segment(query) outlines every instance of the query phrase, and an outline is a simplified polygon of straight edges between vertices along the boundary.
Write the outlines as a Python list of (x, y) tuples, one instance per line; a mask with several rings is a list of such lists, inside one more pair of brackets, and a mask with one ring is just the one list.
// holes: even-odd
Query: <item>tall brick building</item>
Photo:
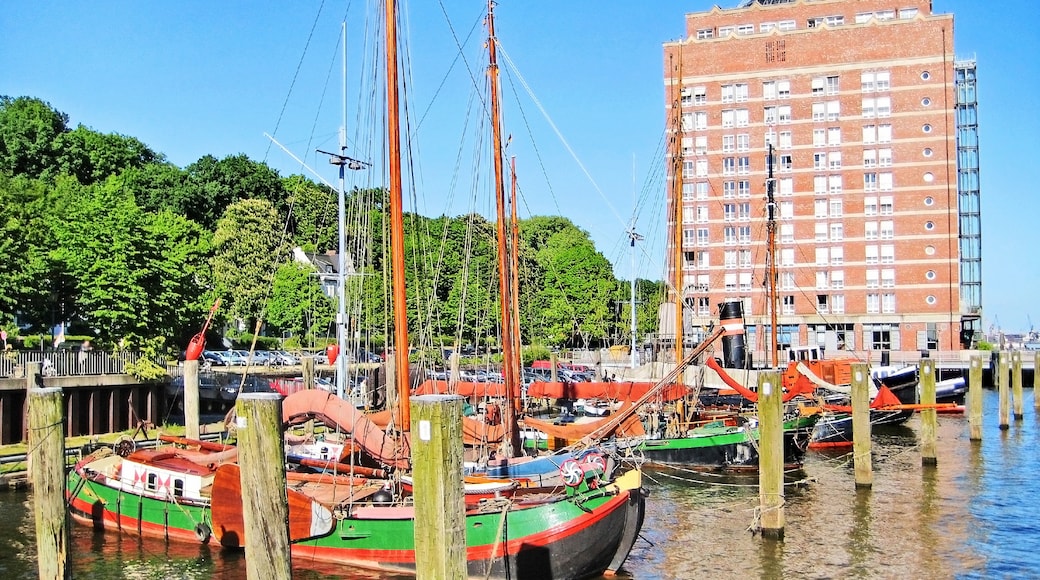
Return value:
[[(717, 319), (716, 305), (725, 300), (743, 299), (751, 349), (763, 361), (772, 341), (766, 295), (767, 234), (766, 199), (770, 170), (767, 153), (771, 147), (776, 240), (778, 341), (781, 347), (816, 345), (878, 360), (877, 351), (953, 351), (970, 346), (981, 321), (981, 246), (974, 62), (954, 62), (953, 15), (932, 13), (930, 0), (749, 0), (734, 8), (687, 14), (685, 38), (664, 44), (666, 114), (673, 145), (669, 154), (669, 278), (686, 300), (684, 334), (694, 341)], [(662, 337), (674, 336), (674, 315), (662, 314)]]

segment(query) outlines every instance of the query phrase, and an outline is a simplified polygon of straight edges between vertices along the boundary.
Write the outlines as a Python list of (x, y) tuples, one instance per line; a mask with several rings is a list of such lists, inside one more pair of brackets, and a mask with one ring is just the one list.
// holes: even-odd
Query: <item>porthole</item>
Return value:
[(936, 272), (933, 270), (928, 270), (925, 274), (926, 279), (929, 280), (934, 280), (936, 277)]
[(924, 204), (927, 206), (932, 206), (934, 203), (934, 198), (930, 196), (927, 196), (924, 200)]
[(935, 226), (934, 222), (928, 220), (925, 224), (925, 229), (928, 230), (933, 230)]
[(934, 246), (929, 245), (925, 247), (925, 251), (926, 255), (934, 255), (936, 250)]
[(929, 124), (924, 124), (922, 127), (922, 131), (925, 133), (930, 133), (932, 130), (932, 126)]
[(936, 304), (936, 297), (932, 295), (928, 295), (925, 300), (927, 304), (932, 305)]
[(921, 74), (921, 79), (926, 81), (930, 79), (930, 72), (928, 71), (923, 71)]
[(931, 157), (933, 154), (933, 150), (930, 148), (924, 148), (922, 152), (923, 156), (926, 157)]
[(923, 180), (927, 183), (932, 183), (934, 180), (934, 176), (935, 175), (930, 172), (926, 172), (923, 176)]
[(926, 97), (921, 100), (921, 105), (926, 107), (931, 105), (931, 99), (927, 97)]

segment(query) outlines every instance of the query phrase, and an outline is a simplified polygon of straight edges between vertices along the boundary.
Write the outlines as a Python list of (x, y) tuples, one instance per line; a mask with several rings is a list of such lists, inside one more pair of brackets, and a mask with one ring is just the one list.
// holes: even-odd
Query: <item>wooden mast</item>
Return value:
[[(517, 195), (516, 157), (511, 156), (511, 186), (510, 203), (511, 225), (510, 267), (511, 279), (511, 305), (513, 317), (514, 358), (517, 365), (514, 371), (517, 376), (517, 385), (522, 384), (522, 375), (520, 371), (520, 363), (522, 359), (519, 305), (519, 230), (516, 201)], [(515, 399), (519, 405), (519, 395)]]
[(410, 381), (408, 360), (409, 348), (405, 286), (405, 272), (403, 218), (403, 197), (402, 192), (397, 54), (397, 0), (386, 0), (386, 52), (389, 191), (392, 281), (394, 316), (394, 362), (396, 386), (401, 423), (398, 427), (400, 431), (408, 431), (410, 423)]
[(682, 157), (681, 142), (682, 134), (681, 111), (681, 86), (682, 82), (681, 59), (682, 43), (678, 47), (678, 68), (674, 67), (672, 108), (673, 114), (673, 132), (671, 152), (672, 156), (672, 183), (673, 217), (674, 224), (673, 231), (674, 302), (675, 308), (675, 359), (677, 365), (683, 358), (683, 303), (683, 243), (682, 220), (683, 215), (682, 192)]
[(501, 326), (502, 331), (501, 343), (503, 355), (503, 376), (507, 400), (504, 405), (503, 416), (505, 431), (509, 438), (503, 441), (503, 454), (510, 458), (519, 448), (519, 430), (516, 424), (517, 419), (514, 401), (518, 394), (518, 372), (514, 350), (513, 310), (511, 306), (511, 280), (507, 244), (504, 174), (498, 91), (498, 72), (494, 27), (493, 0), (488, 0), (488, 15), (487, 19), (488, 35), (490, 96), (491, 108), (492, 141), (495, 179), (495, 196), (496, 200)]
[(767, 307), (770, 313), (771, 335), (771, 353), (772, 368), (776, 369), (779, 365), (778, 356), (778, 331), (777, 324), (778, 320), (777, 311), (778, 299), (777, 288), (776, 243), (776, 205), (774, 195), (774, 189), (775, 181), (773, 173), (773, 147), (771, 142), (768, 146), (767, 161), (767, 246), (768, 268), (766, 287), (767, 293)]

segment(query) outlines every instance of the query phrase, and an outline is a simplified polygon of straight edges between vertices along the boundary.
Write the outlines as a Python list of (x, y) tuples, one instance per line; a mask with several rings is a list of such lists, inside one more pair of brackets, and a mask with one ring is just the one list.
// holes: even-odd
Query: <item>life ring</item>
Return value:
[(567, 486), (574, 487), (578, 486), (584, 478), (584, 472), (578, 463), (578, 462), (573, 459), (568, 459), (561, 465), (560, 470), (564, 481)]
[(212, 534), (211, 529), (206, 523), (202, 522), (197, 524), (194, 528), (194, 532), (197, 538), (201, 543), (206, 544), (209, 540)]

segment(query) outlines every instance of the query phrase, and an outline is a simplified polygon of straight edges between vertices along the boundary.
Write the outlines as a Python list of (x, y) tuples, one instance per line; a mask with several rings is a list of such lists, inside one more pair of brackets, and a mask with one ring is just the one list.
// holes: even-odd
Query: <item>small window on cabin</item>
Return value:
[(184, 481), (181, 479), (175, 479), (173, 485), (173, 491), (174, 497), (182, 497), (184, 494)]
[(158, 489), (158, 478), (157, 474), (153, 473), (148, 473), (146, 480), (146, 490), (150, 491), (154, 491)]

